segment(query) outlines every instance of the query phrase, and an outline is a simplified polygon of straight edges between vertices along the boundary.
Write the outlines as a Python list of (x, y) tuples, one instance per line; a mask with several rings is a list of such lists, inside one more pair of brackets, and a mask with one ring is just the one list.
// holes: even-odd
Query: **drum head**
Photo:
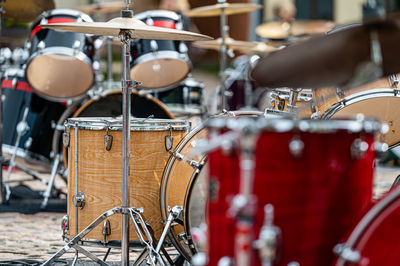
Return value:
[(188, 74), (190, 70), (190, 66), (186, 61), (176, 58), (154, 58), (154, 59), (138, 64), (133, 67), (130, 72), (131, 78), (143, 83), (142, 84), (141, 87), (149, 89), (156, 89), (168, 87), (178, 83), (184, 79)]
[(26, 72), (26, 76), (29, 83), (38, 94), (51, 100), (56, 100), (69, 99), (80, 96), (88, 90), (93, 83), (94, 77), (92, 66), (77, 57), (63, 54), (44, 54), (33, 58), (28, 64)]
[(355, 115), (361, 113), (365, 115), (365, 117), (377, 118), (380, 122), (384, 122), (388, 124), (390, 128), (389, 132), (384, 136), (384, 140), (390, 147), (398, 145), (400, 142), (400, 138), (398, 134), (400, 131), (400, 124), (398, 120), (400, 116), (400, 109), (397, 107), (400, 106), (400, 97), (378, 97), (372, 94), (370, 96), (367, 94), (362, 97), (358, 97), (358, 100), (350, 104), (339, 110), (330, 117), (337, 119), (343, 118), (347, 118)]

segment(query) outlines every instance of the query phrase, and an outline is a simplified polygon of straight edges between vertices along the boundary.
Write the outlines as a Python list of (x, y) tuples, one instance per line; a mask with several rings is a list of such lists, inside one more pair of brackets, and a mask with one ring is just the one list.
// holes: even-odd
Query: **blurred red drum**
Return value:
[(398, 186), (397, 188), (376, 204), (363, 218), (358, 224), (349, 237), (345, 244), (336, 245), (335, 250), (339, 257), (336, 266), (351, 265), (376, 266), (381, 265), (390, 266), (399, 265), (400, 261), (400, 247), (398, 238), (400, 234), (400, 190)]
[[(235, 246), (239, 236), (246, 241), (237, 226), (238, 216), (233, 217), (232, 213), (249, 212), (255, 206), (254, 213), (246, 217), (245, 222), (251, 223), (251, 245), (241, 245), (250, 249), (251, 265), (261, 265), (260, 255), (262, 250), (255, 247), (256, 240), (260, 238), (260, 232), (264, 224), (264, 206), (271, 204), (274, 209), (273, 227), (281, 232), (273, 240), (277, 248), (268, 251), (273, 265), (331, 265), (335, 258), (333, 248), (342, 241), (370, 207), (372, 203), (372, 182), (375, 156), (374, 135), (382, 127), (378, 122), (369, 120), (336, 120), (332, 121), (318, 120), (260, 119), (239, 119), (235, 121), (224, 119), (213, 119), (208, 123), (211, 144), (213, 134), (224, 139), (221, 135), (238, 131), (240, 134), (239, 141), (230, 148), (218, 149), (211, 152), (208, 157), (210, 194), (208, 209), (208, 265), (218, 265), (222, 257), (226, 262), (238, 255)], [(253, 169), (253, 180), (250, 180), (250, 192), (255, 200), (253, 205), (244, 206), (239, 212), (231, 200), (239, 194), (241, 175), (241, 165), (248, 168), (249, 162), (243, 159), (244, 153), (237, 147), (249, 141), (249, 135), (254, 136)]]

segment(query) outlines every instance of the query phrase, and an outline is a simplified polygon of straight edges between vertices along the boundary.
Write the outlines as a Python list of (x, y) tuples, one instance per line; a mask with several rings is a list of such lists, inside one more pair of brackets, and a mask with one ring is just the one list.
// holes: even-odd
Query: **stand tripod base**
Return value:
[[(80, 242), (86, 235), (107, 218), (115, 214), (124, 212), (128, 214), (136, 232), (139, 237), (141, 244), (145, 247), (143, 251), (139, 256), (133, 265), (140, 265), (145, 259), (151, 265), (165, 265), (164, 261), (160, 254), (161, 250), (167, 259), (172, 266), (172, 261), (165, 249), (161, 247), (164, 240), (164, 238), (160, 239), (160, 243), (155, 239), (154, 234), (151, 228), (141, 215), (142, 211), (141, 209), (117, 207), (105, 212), (98, 217), (93, 222), (74, 237), (60, 250), (42, 265), (51, 265), (56, 262), (59, 258), (72, 249), (76, 251), (74, 262), (76, 263), (78, 257), (78, 253), (82, 254), (93, 261), (101, 265), (110, 265), (85, 249), (80, 244)], [(145, 236), (147, 240), (143, 237)]]

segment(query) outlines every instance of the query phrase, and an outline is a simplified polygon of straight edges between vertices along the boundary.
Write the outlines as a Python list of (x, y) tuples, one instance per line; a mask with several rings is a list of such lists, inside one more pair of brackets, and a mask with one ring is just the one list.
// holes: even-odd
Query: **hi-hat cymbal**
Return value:
[(18, 21), (33, 21), (37, 17), (43, 12), (47, 10), (54, 9), (55, 7), (53, 0), (8, 0), (0, 1), (0, 6), (3, 10), (3, 16), (7, 18), (12, 18)]
[(260, 59), (251, 73), (252, 78), (257, 81), (260, 85), (272, 88), (276, 87), (309, 88), (318, 88), (332, 86), (342, 86), (359, 85), (379, 76), (376, 71), (368, 71), (367, 68), (372, 66), (371, 61), (371, 31), (376, 29), (382, 52), (382, 75), (388, 75), (400, 72), (400, 65), (397, 58), (398, 50), (398, 44), (400, 41), (400, 15), (395, 15), (382, 20), (376, 21), (335, 32), (331, 34), (319, 36), (294, 44), (278, 51), (270, 54)]
[(43, 24), (40, 26), (51, 29), (97, 35), (110, 36), (118, 36), (121, 30), (128, 30), (131, 34), (131, 38), (168, 40), (186, 40), (190, 41), (197, 40), (208, 40), (212, 39), (211, 37), (204, 35), (181, 30), (160, 27), (150, 26), (139, 20), (134, 18), (128, 18), (118, 17), (106, 22), (86, 22), (64, 23)]
[(311, 35), (320, 34), (327, 32), (331, 30), (335, 27), (334, 23), (330, 21), (320, 20), (316, 20), (312, 21), (303, 21), (281, 22), (275, 21), (262, 24), (257, 27), (256, 30), (257, 35), (268, 38), (273, 39), (284, 39), (293, 36)]
[[(245, 53), (267, 53), (276, 50), (276, 48), (267, 45), (267, 44), (259, 42), (251, 42), (234, 40), (234, 39), (228, 37), (225, 40), (226, 45), (228, 49), (239, 51)], [(217, 38), (219, 39), (208, 41), (198, 41), (193, 43), (194, 46), (207, 49), (216, 50), (220, 50), (222, 43), (222, 38)]]
[(262, 8), (262, 6), (257, 4), (247, 3), (221, 3), (223, 4), (218, 4), (207, 6), (200, 7), (185, 11), (182, 14), (188, 17), (204, 17), (219, 16), (223, 8), (225, 14), (228, 15), (243, 13), (245, 13), (256, 10)]
[(83, 12), (88, 14), (99, 13), (111, 13), (118, 12), (125, 8), (126, 6), (124, 2), (122, 1), (117, 1), (113, 2), (107, 2), (97, 3), (80, 7), (77, 9)]

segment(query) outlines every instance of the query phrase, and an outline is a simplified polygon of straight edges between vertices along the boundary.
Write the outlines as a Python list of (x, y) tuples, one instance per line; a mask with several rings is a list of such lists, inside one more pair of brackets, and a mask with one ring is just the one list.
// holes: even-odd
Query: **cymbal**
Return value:
[(257, 27), (256, 30), (257, 35), (268, 38), (273, 39), (284, 39), (293, 36), (310, 35), (321, 34), (332, 30), (335, 26), (334, 22), (322, 20), (304, 21), (296, 21), (291, 22), (287, 22), (275, 21), (262, 24)]
[[(254, 68), (251, 73), (251, 77), (261, 85), (267, 87), (318, 88), (332, 86), (341, 86), (360, 85), (373, 79), (373, 75), (366, 72), (366, 67), (371, 65), (370, 41), (370, 32), (375, 28), (378, 34), (381, 48), (383, 61), (382, 65), (383, 71), (382, 75), (388, 75), (400, 72), (400, 65), (397, 57), (398, 49), (397, 45), (400, 41), (400, 15), (341, 30), (331, 34), (314, 37), (294, 44), (261, 58)], [(368, 74), (356, 83), (356, 78), (360, 78), (364, 73)]]
[(55, 5), (53, 0), (5, 0), (5, 2), (0, 1), (0, 7), (3, 8), (3, 16), (7, 18), (12, 18), (18, 21), (26, 21), (24, 22), (32, 21), (40, 15), (43, 11), (54, 9)]
[(228, 15), (243, 13), (245, 13), (256, 10), (262, 8), (262, 6), (257, 4), (247, 3), (221, 3), (223, 4), (218, 4), (207, 6), (200, 7), (189, 10), (183, 12), (183, 15), (189, 17), (205, 17), (218, 16), (221, 14), (221, 10), (224, 9), (225, 14)]
[(204, 35), (181, 30), (159, 27), (150, 26), (139, 20), (134, 18), (128, 18), (118, 17), (106, 22), (86, 22), (64, 23), (43, 24), (40, 26), (51, 29), (97, 35), (110, 36), (118, 36), (121, 30), (126, 30), (130, 31), (132, 38), (167, 40), (186, 40), (190, 41), (195, 40), (208, 40), (212, 39), (211, 37)]
[(126, 6), (124, 2), (122, 1), (117, 1), (113, 2), (107, 2), (97, 3), (80, 7), (77, 9), (83, 12), (88, 14), (99, 13), (111, 13), (118, 12), (125, 8)]
[[(225, 42), (228, 49), (239, 51), (245, 53), (265, 53), (270, 52), (276, 50), (276, 48), (267, 45), (267, 44), (260, 42), (253, 42), (241, 41), (235, 40), (229, 37), (225, 39)], [(222, 38), (217, 38), (219, 39), (208, 41), (197, 41), (193, 43), (194, 46), (207, 49), (216, 50), (220, 50), (222, 43)]]

